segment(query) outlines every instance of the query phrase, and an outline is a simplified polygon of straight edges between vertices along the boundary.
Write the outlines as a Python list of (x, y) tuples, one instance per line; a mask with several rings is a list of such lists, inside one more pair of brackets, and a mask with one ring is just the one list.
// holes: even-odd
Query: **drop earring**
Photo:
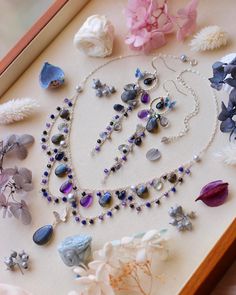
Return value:
[[(141, 110), (138, 114), (138, 118), (142, 120), (146, 120), (146, 127), (141, 124), (137, 124), (135, 132), (128, 138), (127, 143), (119, 145), (118, 149), (122, 155), (115, 158), (115, 162), (109, 169), (105, 168), (104, 170), (105, 176), (104, 181), (113, 173), (119, 170), (127, 162), (128, 156), (133, 150), (135, 146), (141, 146), (146, 134), (146, 132), (151, 133), (155, 133), (159, 130), (159, 125), (165, 128), (169, 126), (169, 121), (165, 115), (174, 109), (176, 102), (172, 100), (169, 93), (165, 87), (165, 81), (163, 87), (167, 94), (166, 96), (161, 96), (154, 99), (152, 101), (149, 109)], [(187, 95), (179, 90), (173, 81), (174, 84), (178, 92), (182, 93), (183, 95)], [(160, 153), (158, 149), (158, 155), (155, 155), (156, 158), (160, 157)]]
[(100, 133), (98, 138), (96, 144), (91, 153), (93, 155), (101, 150), (102, 146), (107, 140), (111, 139), (111, 136), (114, 131), (119, 131), (122, 129), (122, 125), (123, 119), (128, 117), (130, 112), (131, 112), (138, 106), (140, 102), (147, 105), (150, 101), (150, 93), (153, 89), (157, 87), (159, 81), (156, 66), (153, 73), (145, 71), (144, 72), (137, 68), (135, 74), (135, 78), (138, 80), (134, 83), (131, 83), (124, 86), (124, 89), (121, 95), (121, 100), (126, 105), (120, 104), (115, 104), (113, 107), (117, 114), (113, 116), (109, 123), (106, 127), (105, 130)]

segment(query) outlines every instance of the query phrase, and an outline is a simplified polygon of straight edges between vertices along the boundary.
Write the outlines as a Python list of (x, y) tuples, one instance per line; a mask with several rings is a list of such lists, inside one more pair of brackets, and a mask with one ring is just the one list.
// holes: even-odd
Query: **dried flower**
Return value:
[(192, 51), (202, 51), (213, 50), (227, 45), (228, 41), (228, 37), (225, 31), (224, 31), (218, 26), (207, 26), (198, 32), (190, 42), (190, 46)]
[(38, 102), (35, 100), (31, 98), (22, 98), (20, 99), (13, 99), (5, 103), (0, 105), (0, 124), (10, 124), (15, 122), (20, 121), (34, 114), (39, 106)]
[(125, 11), (127, 26), (129, 29), (129, 34), (125, 41), (133, 50), (142, 50), (147, 53), (154, 49), (161, 47), (166, 44), (166, 35), (172, 33), (176, 27), (177, 29), (177, 40), (183, 40), (195, 30), (197, 14), (196, 7), (197, 9), (198, 0), (191, 0), (185, 8), (179, 10), (176, 16), (169, 13), (168, 4), (167, 0), (162, 1), (156, 0), (129, 0)]
[(3, 168), (4, 159), (6, 155), (10, 153), (15, 152), (16, 156), (20, 159), (26, 158), (28, 153), (27, 149), (27, 145), (34, 143), (34, 138), (30, 135), (25, 134), (20, 136), (13, 134), (4, 140), (0, 141), (0, 208), (3, 212), (3, 219), (7, 216), (10, 217), (14, 216), (16, 218), (21, 220), (23, 224), (29, 224), (31, 221), (31, 216), (27, 205), (25, 201), (23, 200), (20, 201), (16, 200), (15, 195), (25, 192), (29, 192), (33, 189), (32, 180), (32, 172), (26, 168)]
[(203, 202), (208, 206), (213, 207), (219, 206), (223, 204), (226, 200), (228, 196), (228, 183), (226, 183), (221, 180), (217, 180), (209, 183), (203, 187), (200, 193), (200, 195), (195, 201), (201, 200)]
[(226, 165), (230, 165), (235, 166), (236, 164), (236, 145), (231, 143), (225, 147), (220, 151), (215, 153), (215, 156), (223, 161)]
[[(104, 245), (102, 249), (94, 252), (93, 256), (94, 260), (88, 264), (88, 268), (78, 267), (74, 270), (77, 275), (77, 282), (83, 290), (80, 294), (87, 295), (92, 295), (96, 294), (95, 291), (102, 295), (115, 294), (116, 291), (123, 291), (127, 294), (134, 292), (145, 295), (150, 294), (152, 287), (152, 281), (154, 277), (152, 269), (152, 263), (156, 258), (155, 254), (162, 255), (164, 252), (167, 253), (166, 244), (166, 239), (164, 239), (163, 234), (156, 231), (157, 230), (152, 230), (146, 233), (139, 234), (133, 237), (125, 237), (120, 240), (109, 242)], [(147, 277), (143, 285), (142, 276), (148, 276), (150, 285), (147, 282)]]

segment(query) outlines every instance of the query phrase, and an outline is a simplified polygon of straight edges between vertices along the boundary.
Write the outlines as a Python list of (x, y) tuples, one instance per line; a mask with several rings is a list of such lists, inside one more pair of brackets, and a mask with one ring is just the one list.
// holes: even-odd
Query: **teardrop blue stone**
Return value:
[(53, 226), (51, 225), (46, 225), (36, 230), (33, 236), (33, 241), (38, 245), (45, 245), (51, 239), (53, 232)]

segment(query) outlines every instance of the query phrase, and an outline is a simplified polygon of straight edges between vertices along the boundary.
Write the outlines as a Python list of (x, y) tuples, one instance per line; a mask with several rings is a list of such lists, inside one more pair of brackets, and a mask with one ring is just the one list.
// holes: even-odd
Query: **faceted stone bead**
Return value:
[(63, 122), (58, 125), (58, 129), (59, 131), (63, 131), (64, 129), (68, 128), (68, 124), (64, 122)]
[(93, 201), (93, 196), (91, 194), (87, 194), (87, 195), (81, 197), (80, 201), (80, 205), (83, 207), (87, 208), (91, 206)]
[(61, 153), (57, 153), (55, 156), (55, 158), (57, 161), (61, 161), (63, 158), (65, 154), (63, 153), (65, 152), (59, 152)]
[(150, 94), (149, 96), (148, 92), (143, 92), (141, 96), (141, 102), (145, 104), (148, 104), (150, 101)]
[(33, 241), (38, 245), (46, 245), (44, 244), (48, 243), (52, 236), (53, 232), (53, 226), (51, 225), (46, 225), (36, 230), (36, 231), (33, 236)]
[(131, 83), (130, 84), (126, 84), (124, 87), (124, 90), (129, 91), (130, 90), (134, 90), (135, 86), (135, 84)]
[(114, 126), (114, 131), (120, 131), (122, 128), (121, 124), (119, 123), (115, 123)]
[(115, 104), (113, 107), (114, 110), (118, 112), (120, 112), (124, 110), (124, 106), (120, 104)]
[(111, 193), (107, 192), (106, 193), (102, 195), (99, 199), (99, 204), (103, 207), (108, 207), (110, 205), (112, 198)]
[(158, 191), (162, 190), (163, 186), (163, 182), (160, 180), (156, 180), (153, 185), (154, 188)]
[(59, 145), (62, 140), (63, 142), (65, 138), (64, 135), (59, 133), (60, 134), (53, 135), (51, 139), (52, 143), (56, 145)]
[(73, 187), (73, 183), (72, 185), (71, 181), (67, 181), (63, 183), (60, 188), (60, 192), (64, 194), (68, 194), (72, 191)]
[(136, 100), (135, 99), (137, 95), (137, 91), (135, 90), (130, 90), (128, 91), (124, 91), (121, 96), (121, 98), (124, 103), (128, 103), (130, 101)]
[(142, 144), (142, 140), (141, 137), (139, 137), (135, 138), (135, 142), (134, 140), (135, 145), (140, 146)]
[(158, 128), (158, 123), (156, 118), (155, 117), (151, 117), (148, 121), (146, 127), (147, 131), (151, 133), (155, 132)]
[(153, 83), (154, 79), (155, 78), (149, 77), (145, 79), (144, 79), (143, 83), (148, 86), (149, 86)]
[(156, 104), (156, 108), (159, 110), (162, 110), (163, 109), (165, 105), (164, 100), (162, 100)]
[(150, 161), (154, 161), (158, 160), (161, 156), (161, 154), (159, 150), (155, 148), (153, 148), (149, 150), (146, 154), (146, 158)]
[(140, 186), (136, 188), (136, 194), (139, 196), (137, 197), (143, 198), (147, 198), (148, 196), (148, 189), (146, 185), (140, 185)]
[(127, 191), (123, 190), (119, 192), (118, 192), (117, 196), (119, 200), (124, 200), (126, 197), (126, 192)]
[(138, 114), (138, 118), (142, 119), (147, 118), (148, 114), (149, 116), (149, 111), (144, 109), (144, 110), (139, 111)]
[(177, 180), (177, 175), (174, 173), (170, 173), (172, 174), (168, 175), (168, 181), (171, 183), (175, 183)]
[(59, 114), (62, 119), (68, 119), (70, 117), (70, 113), (69, 110), (65, 109), (62, 109)]
[(59, 177), (63, 177), (67, 174), (68, 170), (68, 166), (64, 164), (61, 164), (57, 166), (55, 170), (55, 175)]
[(167, 127), (169, 125), (169, 121), (166, 117), (162, 116), (160, 118), (160, 125), (163, 127)]

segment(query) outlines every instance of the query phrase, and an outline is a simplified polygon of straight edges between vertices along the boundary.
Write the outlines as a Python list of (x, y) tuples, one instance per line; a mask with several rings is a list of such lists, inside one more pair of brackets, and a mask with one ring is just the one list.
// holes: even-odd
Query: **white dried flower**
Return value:
[(93, 15), (87, 18), (87, 19), (79, 30), (74, 37), (74, 45), (81, 51), (86, 54), (90, 56), (99, 57), (104, 57), (110, 55), (112, 52), (114, 36), (114, 28), (111, 22), (107, 18), (106, 16), (102, 15)]
[(36, 112), (36, 110), (39, 106), (38, 102), (36, 100), (29, 98), (22, 98), (20, 99), (13, 99), (7, 102), (0, 105), (0, 124), (10, 124), (15, 122), (20, 121), (30, 116)]
[(228, 36), (226, 32), (222, 30), (219, 26), (208, 26), (199, 31), (194, 37), (190, 43), (191, 50), (194, 51), (200, 51), (213, 50), (221, 47), (227, 45), (228, 40)]
[(215, 152), (215, 156), (224, 162), (225, 164), (234, 166), (235, 164), (236, 166), (236, 144), (234, 144), (232, 143), (225, 147), (220, 151), (216, 153)]

